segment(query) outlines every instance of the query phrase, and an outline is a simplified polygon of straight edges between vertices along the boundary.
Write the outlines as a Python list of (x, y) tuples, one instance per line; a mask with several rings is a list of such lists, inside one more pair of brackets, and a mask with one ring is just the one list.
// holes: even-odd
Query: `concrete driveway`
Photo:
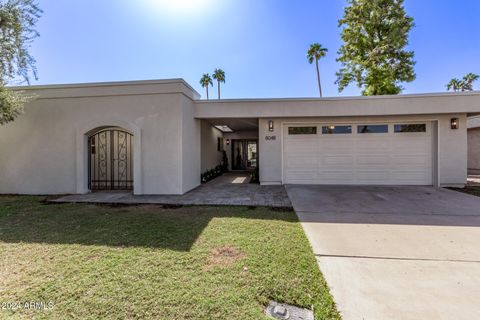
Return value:
[(287, 192), (298, 215), (343, 318), (347, 319), (480, 319), (480, 198), (450, 190), (427, 187), (376, 187), (322, 186), (308, 186), (288, 185)]

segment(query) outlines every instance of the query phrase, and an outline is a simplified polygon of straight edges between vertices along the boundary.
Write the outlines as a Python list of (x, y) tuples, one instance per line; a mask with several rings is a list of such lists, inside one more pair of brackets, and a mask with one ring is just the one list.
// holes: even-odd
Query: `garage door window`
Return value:
[(288, 127), (288, 134), (291, 135), (298, 135), (313, 134), (317, 134), (317, 128), (316, 126), (312, 126), (310, 127)]
[(352, 126), (337, 126), (331, 125), (329, 126), (322, 126), (322, 134), (351, 134), (352, 132)]
[(395, 133), (424, 132), (426, 132), (426, 124), (396, 124), (394, 127), (394, 129)]
[(357, 127), (357, 131), (359, 134), (370, 133), (388, 133), (388, 125), (360, 125)]

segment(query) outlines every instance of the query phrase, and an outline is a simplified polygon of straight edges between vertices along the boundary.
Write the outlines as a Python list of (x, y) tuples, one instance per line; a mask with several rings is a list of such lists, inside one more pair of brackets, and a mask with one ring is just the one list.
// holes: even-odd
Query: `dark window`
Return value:
[(317, 134), (317, 127), (313, 126), (309, 127), (288, 127), (288, 134), (291, 135), (313, 134)]
[(221, 137), (217, 138), (217, 151), (222, 151), (224, 150), (223, 145), (223, 138), (219, 138)]
[(426, 132), (426, 124), (397, 124), (394, 126), (394, 130), (396, 133), (415, 132)]
[(357, 127), (357, 131), (359, 134), (368, 133), (388, 133), (388, 125), (360, 125)]
[(322, 133), (325, 134), (351, 134), (352, 132), (352, 126), (336, 126), (330, 125), (332, 126), (323, 126), (322, 129)]

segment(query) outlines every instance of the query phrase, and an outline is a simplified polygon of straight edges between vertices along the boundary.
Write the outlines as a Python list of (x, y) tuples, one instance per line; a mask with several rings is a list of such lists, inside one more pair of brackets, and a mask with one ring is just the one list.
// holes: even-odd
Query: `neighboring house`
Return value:
[(477, 175), (480, 174), (480, 117), (470, 117), (467, 122), (467, 126), (468, 130), (467, 132), (468, 140), (468, 173)]
[(315, 184), (464, 186), (467, 176), (467, 116), (480, 115), (480, 93), (452, 93), (340, 98), (257, 99), (199, 100), (199, 95), (183, 79), (165, 80), (36, 86), (15, 88), (37, 95), (37, 99), (26, 106), (25, 113), (11, 123), (0, 127), (0, 193), (39, 194), (85, 193), (100, 189), (133, 189), (134, 194), (182, 194), (200, 185), (201, 173), (221, 163), (224, 149), (231, 169), (252, 169), (258, 165), (261, 184)]

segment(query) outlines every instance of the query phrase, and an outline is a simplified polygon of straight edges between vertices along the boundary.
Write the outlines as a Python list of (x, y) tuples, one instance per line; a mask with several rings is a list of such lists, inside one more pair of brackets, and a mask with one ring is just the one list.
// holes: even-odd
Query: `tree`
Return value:
[(209, 86), (213, 86), (213, 82), (211, 77), (208, 73), (203, 75), (200, 81), (200, 83), (202, 86), (202, 87), (206, 88), (206, 94), (208, 100), (209, 98), (209, 93), (208, 88)]
[(322, 47), (322, 45), (318, 43), (313, 43), (307, 52), (307, 58), (309, 63), (312, 64), (315, 60), (316, 67), (318, 84), (320, 97), (322, 97), (322, 91), (321, 84), (319, 67), (318, 63), (319, 59), (325, 57), (328, 51), (328, 49)]
[(225, 72), (221, 69), (218, 68), (214, 70), (213, 77), (216, 81), (217, 79), (218, 87), (218, 99), (220, 99), (220, 84), (221, 82), (225, 83)]
[(343, 17), (339, 22), (339, 26), (343, 28), (341, 32), (341, 37), (344, 42), (339, 51), (338, 61), (343, 65), (337, 75), (337, 84), (341, 93), (350, 83), (355, 82), (362, 90), (363, 95), (399, 94), (403, 89), (401, 83), (414, 81), (416, 77), (414, 70), (414, 53), (405, 49), (408, 43), (408, 37), (410, 30), (414, 27), (413, 19), (406, 14), (403, 4), (404, 0), (347, 0), (350, 5), (345, 8)]
[(469, 73), (463, 77), (463, 79), (464, 87), (465, 91), (473, 91), (473, 83), (479, 79), (480, 77), (479, 75), (473, 73)]
[(456, 78), (451, 79), (449, 83), (446, 85), (447, 89), (447, 90), (451, 90), (455, 92), (462, 91), (462, 92), (467, 91), (473, 91), (473, 83), (479, 79), (480, 77), (479, 75), (472, 73), (468, 73), (460, 80)]
[(25, 82), (29, 83), (30, 75), (37, 79), (37, 72), (35, 66), (35, 59), (30, 55), (29, 50), (30, 43), (40, 34), (35, 30), (35, 26), (42, 13), (35, 0), (0, 0), (0, 124), (4, 124), (11, 121), (22, 112), (24, 104), (32, 98), (10, 90), (5, 87), (7, 83), (15, 81)]
[(0, 86), (0, 125), (2, 125), (12, 121), (19, 115), (22, 113), (24, 104), (29, 101), (33, 98), (13, 91), (8, 89), (4, 86)]
[(450, 80), (450, 81), (447, 85), (447, 89), (450, 90), (454, 90), (452, 91), (457, 92), (461, 90), (463, 86), (462, 81), (456, 78), (454, 78)]

